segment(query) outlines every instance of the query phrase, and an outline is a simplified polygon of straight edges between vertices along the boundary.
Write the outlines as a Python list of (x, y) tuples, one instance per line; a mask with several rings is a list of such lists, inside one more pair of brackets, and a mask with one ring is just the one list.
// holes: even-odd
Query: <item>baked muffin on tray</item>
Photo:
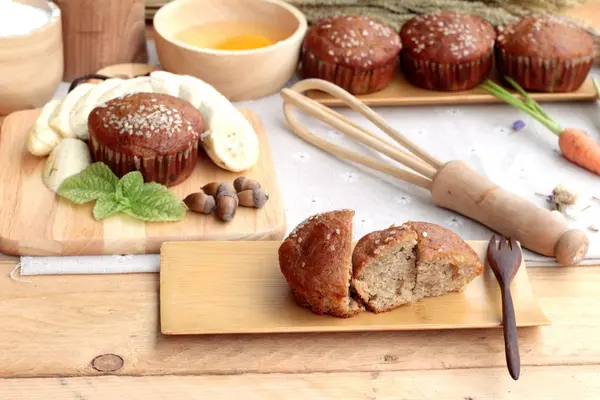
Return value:
[(496, 35), (492, 25), (480, 17), (454, 12), (438, 12), (412, 18), (402, 25), (400, 35), (402, 43), (401, 65), (407, 79), (415, 85), (429, 90), (446, 91), (458, 91), (471, 89), (486, 80), (493, 66), (493, 59), (494, 43)]
[(302, 46), (302, 64), (301, 69), (303, 78), (317, 78), (329, 81), (356, 95), (372, 93), (381, 90), (387, 86), (396, 72), (401, 44), (398, 34), (391, 28), (375, 20), (366, 17), (356, 16), (342, 16), (325, 18), (315, 22), (307, 33)]
[(542, 15), (533, 15), (524, 18), (517, 22), (504, 25), (497, 27), (496, 60), (497, 68), (501, 76), (507, 76), (511, 78), (526, 90), (546, 92), (569, 92), (577, 90), (585, 80), (592, 66), (594, 57), (594, 45), (592, 37), (582, 29), (555, 17)]
[(166, 186), (173, 186), (187, 179), (194, 169), (197, 162), (199, 140), (204, 130), (204, 121), (201, 113), (186, 101), (169, 95), (148, 93), (136, 93), (113, 99), (93, 110), (88, 118), (89, 144), (94, 162), (104, 162), (117, 176), (121, 177), (131, 171), (140, 170), (146, 182), (157, 182)]

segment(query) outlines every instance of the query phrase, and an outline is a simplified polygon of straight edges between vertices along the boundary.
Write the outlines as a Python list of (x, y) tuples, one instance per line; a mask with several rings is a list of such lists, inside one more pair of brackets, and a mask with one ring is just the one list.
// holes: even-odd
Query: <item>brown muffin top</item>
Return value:
[(340, 210), (315, 215), (310, 217), (298, 225), (283, 242), (279, 249), (279, 260), (281, 271), (292, 288), (303, 291), (317, 292), (325, 296), (347, 297), (349, 295), (350, 261), (352, 238), (352, 220), (355, 212), (351, 210)]
[(417, 259), (422, 262), (431, 262), (439, 260), (445, 260), (452, 259), (456, 264), (469, 263), (479, 265), (479, 270), (482, 271), (483, 267), (481, 260), (475, 251), (462, 239), (455, 233), (436, 224), (424, 222), (408, 222), (403, 225), (415, 231), (418, 237), (417, 255)]
[(453, 12), (439, 12), (410, 18), (402, 27), (400, 33), (403, 49), (409, 53), (412, 58), (440, 63), (449, 64), (468, 62), (479, 59), (492, 51), (496, 36), (493, 26), (481, 17)]
[(401, 46), (398, 34), (390, 27), (376, 20), (360, 16), (342, 16), (338, 17), (328, 17), (315, 22), (308, 31), (303, 42), (303, 51), (309, 52), (309, 56), (315, 56), (324, 62), (338, 64), (352, 68), (375, 69), (387, 63), (399, 54)]
[(398, 226), (393, 225), (385, 230), (375, 231), (370, 233), (362, 237), (357, 243), (353, 252), (352, 260), (353, 268), (353, 274), (356, 278), (369, 261), (376, 257), (388, 248), (392, 247), (398, 244), (405, 244), (411, 246), (416, 245), (418, 240), (417, 233), (406, 225)]
[(594, 53), (594, 45), (592, 37), (581, 28), (552, 16), (541, 16), (537, 15), (524, 18), (517, 22), (504, 25), (497, 27), (498, 35), (497, 46), (513, 55), (533, 56), (545, 59), (569, 59), (590, 56)]
[(113, 99), (92, 110), (88, 119), (88, 126), (90, 137), (99, 141), (104, 145), (112, 150), (129, 156), (152, 157), (177, 153), (190, 147), (193, 141), (198, 139), (204, 130), (204, 121), (201, 113), (189, 103), (173, 96), (163, 94), (143, 93), (136, 93)]

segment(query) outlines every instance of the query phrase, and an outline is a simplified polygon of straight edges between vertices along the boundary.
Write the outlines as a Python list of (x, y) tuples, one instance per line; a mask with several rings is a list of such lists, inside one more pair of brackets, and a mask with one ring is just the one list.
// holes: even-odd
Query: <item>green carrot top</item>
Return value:
[(510, 83), (514, 88), (523, 98), (523, 100), (513, 94), (498, 84), (490, 80), (479, 86), (483, 89), (509, 104), (526, 113), (548, 128), (550, 131), (559, 136), (564, 130), (558, 123), (549, 116), (535, 100), (531, 98), (525, 90), (513, 80), (509, 77), (505, 77), (506, 81)]

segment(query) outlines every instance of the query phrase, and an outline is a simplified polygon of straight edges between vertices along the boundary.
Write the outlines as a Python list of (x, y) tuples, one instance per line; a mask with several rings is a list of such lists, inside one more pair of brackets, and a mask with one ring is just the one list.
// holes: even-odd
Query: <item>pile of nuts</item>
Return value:
[(235, 179), (232, 186), (226, 183), (212, 182), (205, 185), (201, 188), (200, 192), (193, 193), (187, 196), (184, 201), (189, 210), (199, 213), (210, 214), (215, 211), (218, 218), (223, 221), (227, 222), (232, 220), (237, 212), (238, 206), (253, 208), (262, 208), (267, 201), (269, 197), (258, 182), (249, 178), (241, 176)]

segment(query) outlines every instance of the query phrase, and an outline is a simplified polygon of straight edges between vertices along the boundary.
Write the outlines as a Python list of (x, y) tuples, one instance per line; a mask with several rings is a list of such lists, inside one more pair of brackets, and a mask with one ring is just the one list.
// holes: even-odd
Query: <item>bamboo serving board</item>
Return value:
[[(444, 92), (432, 91), (420, 88), (408, 82), (402, 73), (398, 72), (391, 83), (383, 90), (367, 95), (355, 96), (369, 106), (412, 106), (457, 104), (480, 104), (503, 103), (499, 99), (480, 88), (458, 92)], [(569, 93), (530, 93), (531, 97), (539, 102), (589, 101), (594, 101), (599, 97), (589, 76), (584, 83), (577, 91)], [(318, 91), (308, 91), (306, 95), (324, 105), (331, 107), (347, 107), (342, 101), (326, 93)], [(498, 78), (493, 80), (499, 83)], [(514, 90), (509, 90), (514, 94)]]
[[(278, 249), (280, 242), (266, 241), (262, 242), (187, 242), (165, 243), (161, 249), (160, 284), (160, 302), (161, 332), (166, 335), (301, 332), (371, 331), (485, 328), (500, 327), (502, 319), (500, 290), (491, 270), (487, 265), (483, 274), (471, 282), (464, 292), (426, 299), (414, 304), (400, 307), (390, 312), (379, 314), (368, 312), (346, 319), (318, 315), (296, 305), (278, 265)], [(516, 275), (511, 288), (518, 327), (548, 325), (549, 321), (540, 308), (530, 286), (524, 263)], [(488, 241), (470, 241), (470, 245), (483, 257), (487, 248)]]
[(8, 254), (19, 255), (82, 255), (159, 253), (161, 244), (166, 241), (201, 240), (280, 240), (285, 232), (285, 214), (266, 134), (258, 116), (249, 110), (241, 110), (251, 123), (260, 139), (260, 158), (256, 166), (250, 170), (237, 174), (220, 169), (202, 154), (194, 172), (187, 180), (171, 189), (180, 199), (200, 189), (204, 184), (215, 181), (232, 183), (237, 176), (243, 175), (258, 180), (270, 196), (269, 200), (261, 210), (239, 207), (234, 219), (227, 224), (213, 216), (189, 212), (183, 221), (172, 223), (146, 223), (121, 214), (97, 222), (92, 215), (93, 204), (77, 205), (55, 195), (42, 182), (42, 172), (46, 158), (39, 158), (27, 153), (26, 138), (40, 110), (28, 110), (8, 115), (2, 126), (0, 137), (0, 251)]

